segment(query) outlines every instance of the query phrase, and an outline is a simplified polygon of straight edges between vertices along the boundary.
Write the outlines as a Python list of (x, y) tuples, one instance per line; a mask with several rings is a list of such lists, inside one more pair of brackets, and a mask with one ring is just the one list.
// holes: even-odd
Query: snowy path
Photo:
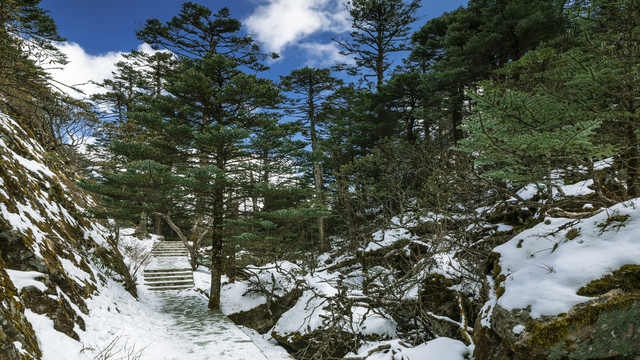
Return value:
[(249, 336), (219, 312), (215, 312), (208, 309), (206, 299), (193, 290), (148, 294), (147, 300), (151, 309), (158, 312), (158, 317), (154, 319), (158, 328), (165, 331), (155, 331), (148, 335), (154, 338), (147, 348), (142, 353), (142, 360), (161, 359), (170, 360), (174, 359), (197, 360), (203, 359), (256, 360), (268, 359), (251, 340)]

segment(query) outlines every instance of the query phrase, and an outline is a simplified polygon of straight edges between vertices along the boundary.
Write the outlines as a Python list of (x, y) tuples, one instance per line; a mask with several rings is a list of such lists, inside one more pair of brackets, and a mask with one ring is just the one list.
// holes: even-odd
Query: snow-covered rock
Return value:
[(637, 321), (640, 316), (640, 198), (604, 209), (594, 216), (583, 219), (548, 218), (532, 228), (524, 231), (506, 243), (493, 249), (499, 256), (494, 268), (492, 298), (485, 305), (476, 329), (476, 337), (481, 339), (474, 355), (477, 360), (497, 358), (497, 352), (527, 358), (568, 355), (572, 358), (603, 356), (610, 358), (636, 355), (640, 353), (640, 326)]

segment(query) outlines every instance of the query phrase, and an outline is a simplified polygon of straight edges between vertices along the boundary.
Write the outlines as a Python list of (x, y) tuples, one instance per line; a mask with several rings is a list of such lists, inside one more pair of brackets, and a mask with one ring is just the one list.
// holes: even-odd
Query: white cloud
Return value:
[(337, 44), (333, 42), (324, 44), (311, 42), (298, 45), (309, 54), (309, 59), (305, 65), (311, 67), (325, 67), (333, 65), (337, 63), (355, 64), (354, 60), (350, 57), (343, 55), (339, 53), (340, 50)]
[(280, 52), (286, 47), (297, 44), (306, 37), (318, 32), (325, 32), (340, 33), (349, 29), (348, 16), (341, 0), (265, 0), (267, 4), (257, 7), (253, 14), (243, 21), (247, 26), (249, 30), (265, 47), (267, 51)]
[[(115, 71), (115, 63), (125, 59), (121, 56), (124, 52), (110, 52), (98, 55), (93, 55), (89, 54), (78, 44), (71, 42), (62, 42), (56, 44), (59, 50), (67, 56), (68, 64), (56, 66), (47, 70), (58, 84), (54, 84), (56, 87), (74, 97), (84, 97), (82, 94), (72, 90), (67, 86), (73, 86), (84, 92), (84, 95), (89, 96), (101, 92), (102, 88), (90, 82), (95, 82), (99, 83), (108, 78), (113, 76), (112, 72)], [(151, 53), (154, 52), (148, 44), (140, 44), (137, 50)]]

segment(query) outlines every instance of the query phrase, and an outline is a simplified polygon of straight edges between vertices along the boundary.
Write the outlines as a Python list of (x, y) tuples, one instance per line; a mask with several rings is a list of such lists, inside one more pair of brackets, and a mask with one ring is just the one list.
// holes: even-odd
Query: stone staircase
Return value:
[(144, 271), (144, 278), (146, 286), (151, 290), (155, 291), (188, 289), (194, 286), (193, 274), (188, 259), (188, 252), (185, 246), (181, 242), (173, 241), (160, 241), (153, 246), (152, 253), (152, 259), (150, 263)]

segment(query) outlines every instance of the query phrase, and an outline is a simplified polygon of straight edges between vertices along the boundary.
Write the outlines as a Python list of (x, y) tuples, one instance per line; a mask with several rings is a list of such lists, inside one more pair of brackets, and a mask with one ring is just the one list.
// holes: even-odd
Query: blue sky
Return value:
[[(165, 21), (178, 13), (182, 0), (42, 0), (41, 7), (48, 10), (58, 25), (60, 34), (68, 39), (68, 43), (61, 44), (62, 50), (67, 53), (71, 62), (66, 69), (57, 71), (53, 76), (62, 81), (75, 85), (85, 82), (85, 78), (98, 81), (107, 76), (113, 68), (109, 64), (118, 60), (119, 53), (137, 49), (145, 49), (135, 36), (134, 31), (142, 27), (146, 19), (155, 18)], [(330, 39), (349, 31), (349, 19), (344, 9), (343, 0), (243, 0), (223, 1), (201, 0), (195, 2), (206, 6), (216, 11), (225, 5), (231, 9), (231, 16), (242, 21), (244, 30), (255, 36), (263, 45), (264, 50), (278, 52), (281, 56), (263, 76), (274, 79), (294, 69), (306, 66), (325, 67), (332, 65), (339, 57), (336, 46)], [(421, 19), (413, 25), (417, 30), (429, 19), (466, 4), (467, 0), (423, 0), (420, 12)], [(86, 88), (88, 92), (96, 91)]]

